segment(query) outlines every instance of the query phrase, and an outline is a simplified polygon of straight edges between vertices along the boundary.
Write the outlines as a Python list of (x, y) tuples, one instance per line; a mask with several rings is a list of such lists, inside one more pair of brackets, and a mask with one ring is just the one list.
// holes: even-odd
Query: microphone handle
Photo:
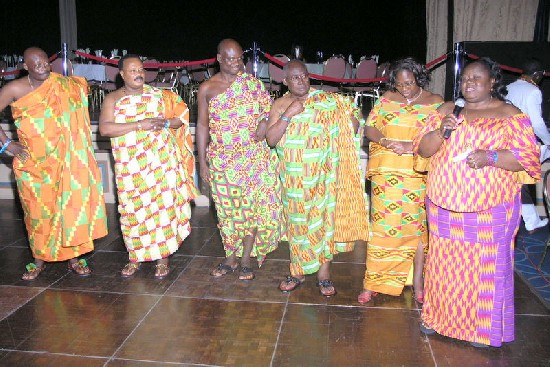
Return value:
[(442, 135), (444, 139), (448, 139), (451, 135), (452, 131), (451, 129), (444, 129), (443, 133)]

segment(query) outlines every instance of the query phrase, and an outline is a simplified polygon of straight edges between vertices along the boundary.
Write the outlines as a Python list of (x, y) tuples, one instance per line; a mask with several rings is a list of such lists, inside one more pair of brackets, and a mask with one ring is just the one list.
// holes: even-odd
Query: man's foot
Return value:
[(378, 294), (379, 293), (368, 290), (364, 290), (359, 294), (358, 298), (358, 302), (361, 304), (365, 304), (369, 302), (375, 297), (378, 295)]
[(32, 281), (36, 279), (39, 275), (45, 268), (45, 264), (41, 264), (43, 265), (39, 267), (34, 263), (30, 263), (26, 265), (26, 269), (27, 271), (23, 274), (22, 279), (28, 281)]
[(250, 267), (245, 266), (241, 266), (239, 277), (239, 280), (253, 280), (255, 277), (255, 275), (253, 271)]
[(71, 259), (68, 263), (68, 269), (72, 272), (80, 276), (88, 276), (91, 274), (91, 270), (88, 265), (86, 260), (84, 259), (77, 260), (75, 259)]
[(170, 273), (170, 269), (168, 264), (162, 263), (157, 263), (155, 266), (155, 275), (154, 273), (155, 278), (159, 279), (163, 279), (164, 278)]
[(321, 294), (322, 295), (326, 297), (330, 297), (335, 295), (337, 293), (333, 283), (330, 279), (326, 279), (318, 281), (317, 285)]
[(121, 272), (121, 276), (124, 277), (128, 277), (132, 276), (138, 271), (140, 267), (140, 263), (139, 262), (133, 263), (135, 262), (128, 262), (124, 267)]
[(279, 290), (283, 292), (290, 292), (294, 290), (300, 286), (303, 282), (306, 279), (304, 278), (301, 279), (288, 275), (285, 280), (282, 281), (279, 286)]
[(221, 263), (220, 263), (211, 271), (210, 275), (211, 275), (215, 277), (220, 277), (225, 275), (229, 273), (232, 273), (237, 270), (239, 264), (235, 264), (235, 266), (231, 266), (227, 264)]

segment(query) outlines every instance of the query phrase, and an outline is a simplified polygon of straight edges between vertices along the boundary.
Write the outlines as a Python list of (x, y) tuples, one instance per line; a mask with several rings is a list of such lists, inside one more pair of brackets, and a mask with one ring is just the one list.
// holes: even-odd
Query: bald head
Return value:
[(242, 53), (242, 49), (240, 45), (236, 40), (228, 38), (223, 40), (218, 44), (217, 51), (218, 54), (221, 54), (223, 51), (231, 48), (241, 50)]
[(34, 57), (42, 57), (48, 59), (48, 57), (44, 50), (40, 48), (36, 47), (30, 47), (25, 50), (23, 55), (24, 59), (24, 62), (27, 63), (27, 61)]
[(283, 71), (285, 76), (288, 76), (288, 73), (290, 69), (300, 69), (307, 72), (307, 68), (305, 63), (302, 61), (297, 59), (293, 59), (286, 63), (283, 67)]

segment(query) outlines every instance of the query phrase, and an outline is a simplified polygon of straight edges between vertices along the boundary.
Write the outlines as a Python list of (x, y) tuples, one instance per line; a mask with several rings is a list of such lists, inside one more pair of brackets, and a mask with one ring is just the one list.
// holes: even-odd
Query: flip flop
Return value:
[[(317, 286), (319, 287), (320, 294), (325, 297), (330, 297), (335, 296), (337, 292), (333, 282), (329, 279), (325, 279), (317, 282)], [(330, 292), (323, 292), (323, 289), (328, 289), (326, 288), (331, 288), (334, 290)]]
[[(280, 291), (285, 293), (293, 291), (299, 287), (303, 282), (303, 281), (297, 278), (290, 275), (287, 275), (285, 279), (280, 283), (279, 288)], [(286, 289), (281, 288), (281, 285), (285, 285), (289, 286), (292, 285), (290, 288)]]

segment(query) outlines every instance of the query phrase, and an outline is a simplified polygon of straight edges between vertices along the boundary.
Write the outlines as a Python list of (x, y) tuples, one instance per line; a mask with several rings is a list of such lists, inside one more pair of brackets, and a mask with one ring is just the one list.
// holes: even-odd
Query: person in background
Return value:
[[(523, 73), (518, 79), (507, 86), (508, 93), (506, 98), (523, 112), (529, 116), (535, 135), (542, 141), (540, 162), (543, 162), (550, 157), (550, 151), (548, 147), (550, 144), (550, 133), (542, 117), (542, 93), (538, 86), (541, 81), (544, 74), (544, 69), (540, 61), (531, 57), (522, 64)], [(531, 233), (548, 225), (548, 218), (541, 219), (529, 193), (528, 186), (524, 185), (522, 188), (522, 205), (521, 214), (524, 221), (526, 230)]]
[(198, 194), (194, 181), (195, 164), (189, 125), (189, 110), (179, 95), (171, 91), (158, 89), (145, 84), (145, 72), (140, 56), (127, 54), (119, 60), (118, 65), (124, 86), (107, 95), (102, 106), (99, 121), (100, 134), (111, 138), (112, 151), (115, 163), (114, 168), (118, 193), (120, 220), (124, 242), (129, 254), (129, 261), (120, 272), (123, 277), (133, 276), (138, 271), (142, 262), (156, 261), (154, 276), (159, 280), (169, 275), (169, 256), (178, 250), (183, 241), (190, 233), (191, 200)]
[(22, 206), (31, 250), (35, 261), (28, 264), (22, 280), (34, 281), (45, 268), (45, 263), (68, 260), (68, 270), (85, 277), (92, 272), (85, 259), (79, 257), (94, 250), (93, 240), (105, 236), (107, 232), (107, 222), (101, 176), (95, 157), (92, 143), (90, 120), (88, 109), (88, 82), (82, 77), (67, 77), (51, 72), (48, 56), (41, 48), (31, 47), (24, 51), (24, 69), (28, 71), (28, 75), (8, 83), (0, 91), (0, 111), (10, 105), (17, 130), (19, 141), (14, 141), (0, 128), (1, 153), (13, 154), (13, 169)]
[(414, 274), (413, 279), (414, 297), (418, 303), (423, 303), (423, 274), (424, 252), (428, 244), (428, 237), (425, 208), (426, 173), (413, 170), (412, 138), (425, 123), (426, 116), (443, 103), (443, 98), (425, 89), (430, 79), (427, 69), (410, 57), (395, 61), (391, 66), (389, 76), (389, 89), (375, 104), (367, 120), (365, 134), (370, 141), (367, 177), (371, 182), (371, 206), (370, 221), (372, 235), (367, 244), (366, 268), (362, 291), (358, 297), (358, 303), (366, 303), (379, 293), (397, 296), (401, 294), (414, 261)]
[[(420, 329), (425, 334), (435, 333), (469, 342), (475, 347), (498, 346), (514, 340), (514, 288), (513, 247), (520, 220), (521, 184), (536, 183), (541, 177), (539, 157), (540, 153), (529, 117), (512, 105), (505, 102), (506, 91), (500, 67), (488, 57), (470, 62), (463, 70), (460, 79), (460, 89), (466, 104), (458, 118), (453, 113), (454, 106), (451, 101), (444, 104), (430, 116), (413, 141), (413, 151), (420, 157), (429, 159), (426, 206), (429, 228), (429, 247), (425, 269), (425, 296)], [(419, 159), (417, 169), (425, 164)], [(452, 134), (445, 139), (447, 129)]]
[(276, 249), (283, 233), (284, 228), (281, 216), (280, 182), (276, 173), (277, 158), (274, 151), (269, 148), (265, 140), (268, 116), (272, 101), (262, 82), (243, 71), (242, 47), (234, 39), (224, 39), (218, 44), (217, 57), (220, 67), (220, 72), (201, 84), (198, 93), (197, 145), (201, 179), (205, 182), (209, 182), (216, 208), (226, 259), (211, 271), (212, 276), (219, 277), (236, 271), (239, 265), (237, 257), (241, 258), (240, 263), (239, 280), (252, 280), (255, 276), (251, 263), (251, 256), (255, 256), (260, 267), (267, 255)]
[(306, 274), (317, 273), (318, 285), (321, 295), (328, 297), (336, 295), (336, 289), (330, 275), (330, 265), (336, 253), (352, 251), (356, 240), (366, 240), (369, 234), (368, 221), (368, 201), (366, 197), (359, 164), (360, 112), (349, 99), (338, 95), (310, 88), (309, 76), (305, 64), (298, 60), (292, 60), (283, 67), (284, 76), (283, 82), (290, 91), (274, 102), (269, 116), (267, 142), (276, 149), (280, 162), (279, 170), (283, 188), (284, 213), (288, 228), (287, 234), (290, 248), (290, 275), (280, 283), (279, 289), (284, 292), (292, 291), (303, 283)]

